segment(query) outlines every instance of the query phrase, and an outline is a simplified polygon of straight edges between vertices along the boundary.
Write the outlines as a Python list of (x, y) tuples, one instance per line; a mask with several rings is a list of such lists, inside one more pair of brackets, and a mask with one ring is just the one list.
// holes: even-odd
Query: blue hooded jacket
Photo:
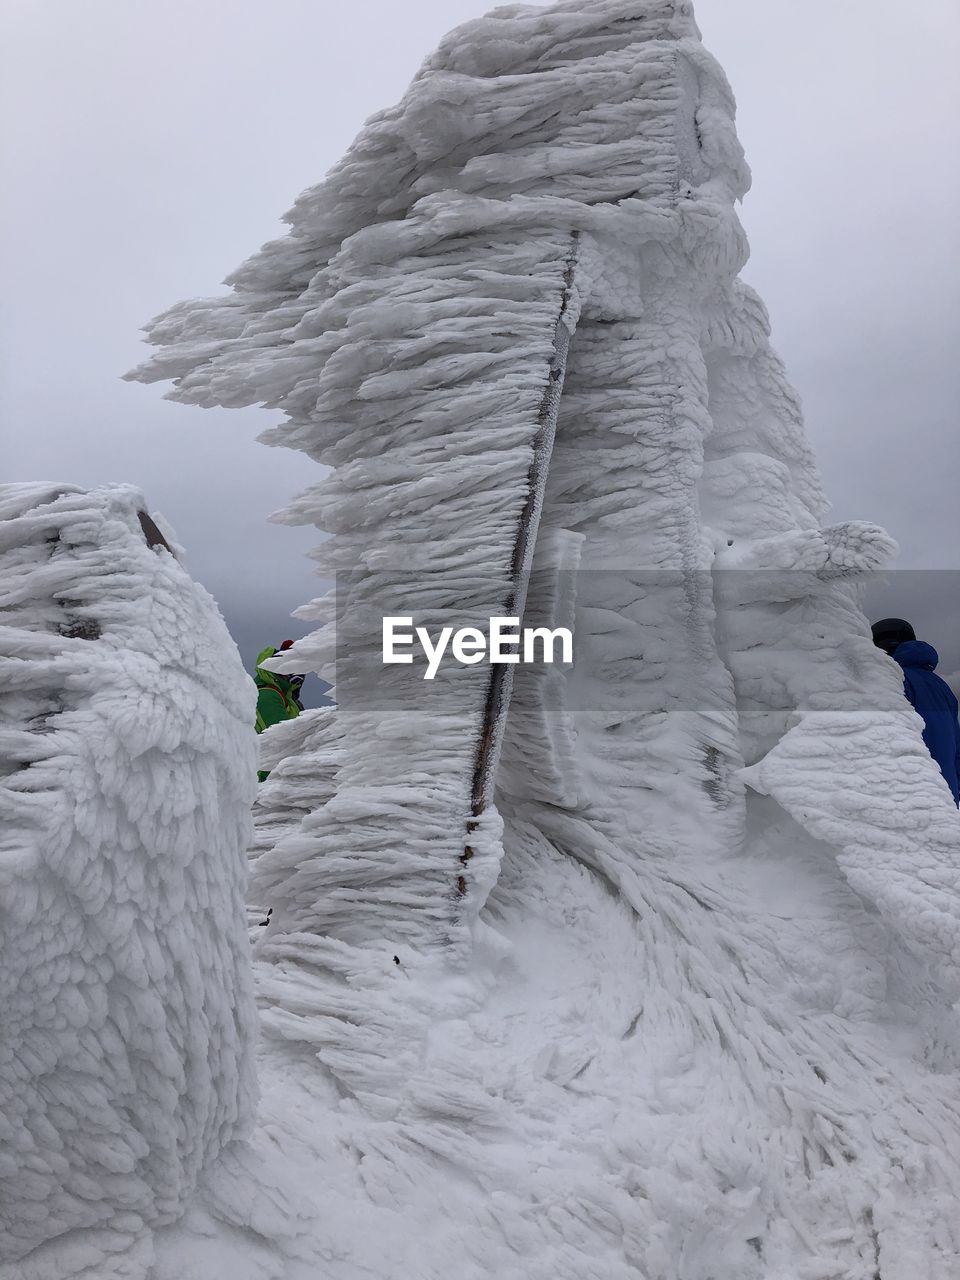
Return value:
[(955, 803), (960, 803), (960, 726), (958, 722), (958, 702), (950, 687), (934, 672), (939, 660), (937, 652), (929, 643), (913, 640), (899, 644), (891, 655), (904, 671), (904, 693), (924, 722), (923, 740), (939, 767), (952, 791)]

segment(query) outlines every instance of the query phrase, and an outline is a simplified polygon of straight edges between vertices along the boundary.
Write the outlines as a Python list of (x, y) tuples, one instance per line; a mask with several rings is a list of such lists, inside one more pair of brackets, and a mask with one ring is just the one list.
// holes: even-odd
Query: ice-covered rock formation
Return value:
[(136, 490), (37, 484), (0, 487), (0, 1274), (22, 1280), (145, 1275), (152, 1256), (152, 1230), (179, 1218), (204, 1180), (250, 1134), (256, 1103), (254, 1056), (256, 1025), (242, 902), (255, 764), (251, 735), (253, 688), (211, 598), (188, 577)]
[[(857, 604), (858, 582), (890, 556), (890, 540), (870, 524), (822, 527), (825, 505), (795, 396), (771, 347), (763, 304), (737, 277), (748, 252), (734, 206), (748, 185), (729, 90), (682, 0), (578, 0), (543, 8), (511, 6), (455, 31), (426, 63), (400, 105), (373, 118), (329, 178), (296, 201), (288, 233), (235, 272), (230, 295), (178, 305), (149, 328), (161, 350), (138, 376), (175, 381), (174, 398), (200, 405), (271, 404), (286, 417), (267, 437), (333, 468), (283, 515), (331, 531), (316, 558), (339, 576), (337, 598), (306, 611), (324, 624), (274, 665), (289, 671), (336, 662), (338, 707), (267, 735), (271, 777), (261, 790), (252, 900), (273, 912), (258, 941), (264, 1127), (316, 1204), (303, 1247), (330, 1276), (625, 1277), (666, 1280), (955, 1276), (960, 1260), (955, 1214), (960, 1181), (956, 1000), (960, 970), (960, 824), (890, 664), (874, 649)], [(542, 618), (575, 620), (577, 657), (571, 672), (458, 668), (411, 700), (409, 673), (376, 667), (380, 615), (468, 624), (524, 608)], [(287, 1245), (272, 1244), (273, 1275), (306, 1276)]]

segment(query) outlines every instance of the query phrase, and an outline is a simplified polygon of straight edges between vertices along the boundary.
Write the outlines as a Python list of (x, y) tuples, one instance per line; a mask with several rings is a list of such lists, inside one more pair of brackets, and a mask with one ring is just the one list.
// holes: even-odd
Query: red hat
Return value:
[(283, 651), (293, 647), (294, 641), (290, 639), (285, 639), (279, 647), (279, 651)]

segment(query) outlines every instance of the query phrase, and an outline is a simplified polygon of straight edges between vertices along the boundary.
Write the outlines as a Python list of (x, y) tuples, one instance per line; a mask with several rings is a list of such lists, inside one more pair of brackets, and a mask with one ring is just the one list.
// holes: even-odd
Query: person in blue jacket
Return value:
[(923, 740), (951, 789), (955, 803), (960, 804), (960, 725), (958, 721), (958, 700), (948, 685), (935, 672), (939, 659), (938, 653), (929, 643), (918, 641), (911, 623), (899, 618), (888, 618), (875, 623), (872, 628), (874, 643), (894, 659), (903, 670), (905, 695), (924, 722)]

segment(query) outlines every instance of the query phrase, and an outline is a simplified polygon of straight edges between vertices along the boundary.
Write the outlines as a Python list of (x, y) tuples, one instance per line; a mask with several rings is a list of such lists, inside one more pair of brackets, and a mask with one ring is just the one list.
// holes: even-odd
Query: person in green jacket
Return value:
[[(264, 670), (261, 663), (292, 646), (293, 640), (284, 640), (279, 649), (269, 646), (261, 651), (257, 658), (255, 681), (258, 692), (255, 727), (258, 734), (271, 725), (297, 717), (303, 709), (299, 694), (304, 679), (304, 675), (286, 675)], [(258, 771), (258, 780), (262, 782), (268, 775), (268, 771)]]

